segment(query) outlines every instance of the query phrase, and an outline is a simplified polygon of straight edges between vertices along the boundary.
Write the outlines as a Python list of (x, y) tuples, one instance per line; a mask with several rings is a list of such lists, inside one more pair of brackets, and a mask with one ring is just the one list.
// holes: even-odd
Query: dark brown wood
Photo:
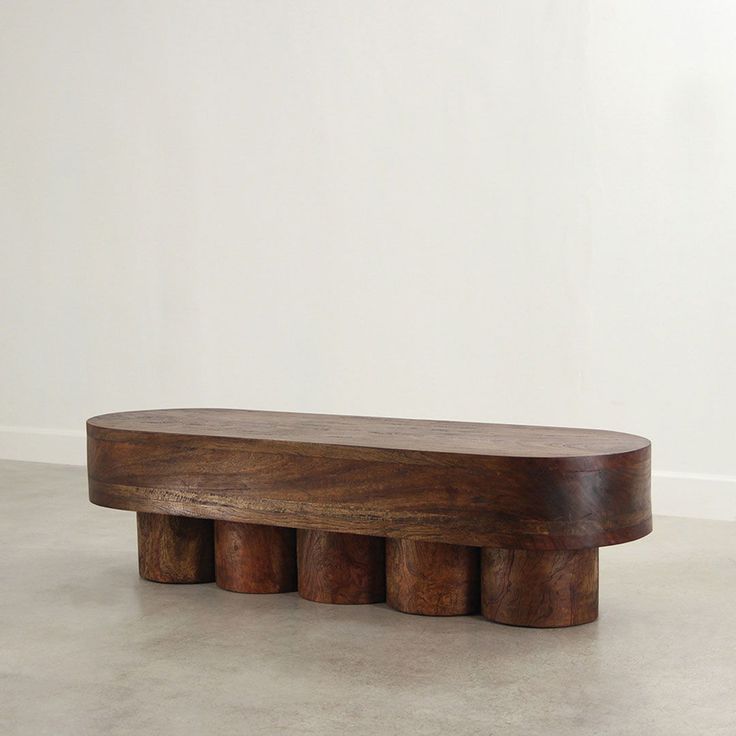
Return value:
[(227, 590), (244, 593), (277, 593), (297, 590), (296, 531), (288, 528), (222, 521), (215, 521), (215, 565), (217, 586)]
[(386, 571), (387, 601), (390, 606), (405, 613), (438, 616), (448, 616), (475, 613), (479, 607), (480, 548), (401, 539), (388, 538), (386, 542)]
[(181, 514), (221, 520), (477, 546), (547, 550), (576, 549), (622, 543), (644, 536), (651, 530), (649, 441), (638, 436), (592, 430), (207, 409), (181, 409), (104, 415), (87, 421), (90, 499), (100, 505), (143, 512)]
[(205, 583), (215, 581), (214, 564), (213, 525), (212, 520), (177, 516), (138, 512), (137, 518), (139, 565), (140, 576), (148, 580), (163, 583)]
[(598, 549), (544, 551), (485, 548), (482, 552), (482, 609), (484, 617), (499, 623), (532, 627), (564, 627), (593, 622), (598, 616)]
[(382, 538), (349, 534), (323, 532), (314, 530), (298, 530), (297, 535), (299, 593), (302, 598), (322, 603), (343, 604), (364, 604), (385, 601), (385, 544)]

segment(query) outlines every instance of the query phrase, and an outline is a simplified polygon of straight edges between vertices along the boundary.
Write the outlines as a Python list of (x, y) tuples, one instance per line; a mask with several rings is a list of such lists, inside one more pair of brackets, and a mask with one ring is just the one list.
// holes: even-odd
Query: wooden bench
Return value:
[(216, 409), (179, 409), (119, 413), (94, 417), (87, 422), (89, 495), (94, 504), (138, 512), (139, 575), (153, 581), (173, 583), (215, 582), (227, 590), (259, 594), (298, 590), (303, 598), (326, 603), (371, 603), (385, 600), (399, 611), (429, 615), (471, 614), (480, 609), (486, 618), (501, 623), (535, 627), (568, 626), (596, 620), (598, 607), (598, 547), (632, 541), (651, 532), (649, 441), (638, 436), (595, 430)]

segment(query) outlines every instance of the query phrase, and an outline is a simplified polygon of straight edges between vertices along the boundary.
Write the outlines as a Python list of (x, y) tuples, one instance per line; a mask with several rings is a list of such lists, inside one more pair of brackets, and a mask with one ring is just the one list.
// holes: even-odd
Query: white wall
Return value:
[(736, 135), (736, 4), (724, 1), (498, 2), (181, 2), (172, 0), (43, 2), (5, 0), (0, 6), (0, 206), (1, 270), (0, 457), (83, 463), (83, 421), (91, 414), (136, 408), (200, 405), (606, 427), (648, 435), (655, 444), (655, 504), (658, 512), (736, 518), (735, 350), (736, 318)]

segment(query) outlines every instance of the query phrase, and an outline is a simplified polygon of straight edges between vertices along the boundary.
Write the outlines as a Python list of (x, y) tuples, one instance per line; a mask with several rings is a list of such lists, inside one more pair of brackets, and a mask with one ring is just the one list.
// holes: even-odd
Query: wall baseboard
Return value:
[(86, 465), (86, 436), (84, 430), (72, 430), (52, 429), (18, 426), (0, 426), (0, 458), (14, 460), (73, 465)]
[(652, 482), (652, 502), (654, 513), (660, 515), (720, 520), (736, 521), (736, 476), (697, 473), (654, 471)]
[[(736, 521), (736, 476), (662, 471), (653, 471), (652, 503), (655, 514), (662, 515), (721, 520)], [(81, 430), (63, 430), (16, 426), (0, 426), (0, 458), (24, 461), (74, 465), (84, 465), (86, 461), (86, 449), (85, 432)]]

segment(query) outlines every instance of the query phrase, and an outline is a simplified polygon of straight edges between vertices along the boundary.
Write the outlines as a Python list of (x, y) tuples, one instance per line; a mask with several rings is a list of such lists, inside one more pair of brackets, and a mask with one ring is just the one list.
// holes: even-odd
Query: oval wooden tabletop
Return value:
[(641, 537), (650, 532), (650, 441), (634, 435), (598, 430), (219, 409), (170, 409), (109, 414), (92, 418), (87, 422), (90, 499), (99, 505), (150, 512), (474, 545), (539, 549), (571, 549), (620, 543)]

